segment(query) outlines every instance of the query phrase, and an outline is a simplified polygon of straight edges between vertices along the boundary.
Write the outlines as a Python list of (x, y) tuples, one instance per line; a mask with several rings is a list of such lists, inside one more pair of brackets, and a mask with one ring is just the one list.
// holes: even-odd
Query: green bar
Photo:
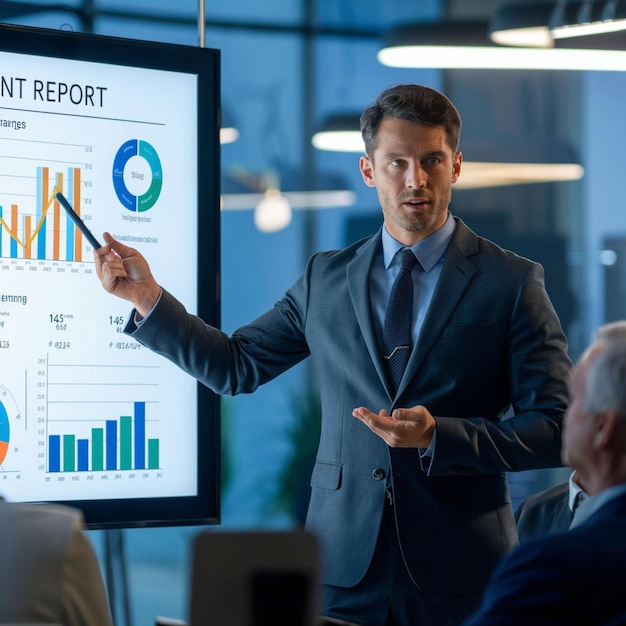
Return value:
[(104, 458), (104, 428), (92, 428), (92, 471), (102, 471), (104, 467), (103, 457)]
[(159, 439), (148, 439), (148, 469), (159, 469)]
[(75, 471), (75, 435), (63, 435), (63, 472), (71, 472)]
[(128, 470), (132, 469), (132, 420), (131, 416), (120, 416), (120, 469), (124, 470)]

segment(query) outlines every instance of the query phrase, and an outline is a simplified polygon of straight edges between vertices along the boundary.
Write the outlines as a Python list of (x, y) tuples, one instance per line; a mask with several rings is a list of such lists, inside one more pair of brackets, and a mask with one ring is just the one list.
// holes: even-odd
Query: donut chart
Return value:
[(118, 150), (114, 159), (113, 168), (113, 183), (116, 194), (121, 204), (130, 211), (144, 212), (152, 208), (159, 198), (163, 181), (161, 163), (157, 152), (152, 145), (145, 141), (137, 139), (132, 139), (125, 142)]

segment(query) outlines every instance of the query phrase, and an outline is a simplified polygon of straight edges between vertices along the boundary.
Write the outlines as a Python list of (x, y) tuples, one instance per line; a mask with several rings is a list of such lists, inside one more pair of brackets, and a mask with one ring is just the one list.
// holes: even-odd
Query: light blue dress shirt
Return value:
[[(413, 320), (413, 345), (415, 345), (442, 270), (445, 253), (457, 225), (450, 213), (447, 220), (440, 229), (411, 247), (419, 263), (413, 270), (412, 275), (414, 283)], [(391, 236), (383, 226), (382, 239), (383, 253), (381, 263), (374, 264), (369, 278), (370, 298), (379, 346), (383, 347), (383, 331), (384, 319), (393, 284), (399, 271), (399, 261), (395, 254), (405, 247)]]

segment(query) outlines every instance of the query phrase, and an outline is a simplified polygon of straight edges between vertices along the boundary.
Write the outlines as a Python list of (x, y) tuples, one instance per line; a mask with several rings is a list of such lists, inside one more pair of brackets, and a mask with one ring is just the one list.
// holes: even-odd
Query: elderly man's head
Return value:
[(585, 352), (573, 370), (570, 380), (570, 403), (564, 423), (562, 457), (565, 464), (576, 469), (590, 494), (607, 487), (612, 479), (610, 475), (619, 463), (626, 465), (626, 334), (622, 333), (626, 325), (612, 336), (599, 331), (590, 347)]

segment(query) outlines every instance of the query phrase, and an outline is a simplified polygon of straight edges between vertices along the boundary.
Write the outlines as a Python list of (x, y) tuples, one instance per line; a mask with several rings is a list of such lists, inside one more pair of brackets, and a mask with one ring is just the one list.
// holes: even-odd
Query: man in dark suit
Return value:
[[(461, 121), (455, 106), (441, 93), (420, 85), (397, 85), (386, 90), (362, 115), (361, 125), (366, 151), (359, 164), (365, 184), (377, 190), (385, 225), (375, 234), (342, 250), (316, 253), (309, 261), (303, 275), (271, 310), (229, 336), (204, 324), (155, 281), (143, 256), (104, 233), (105, 245), (95, 252), (96, 268), (104, 289), (134, 303), (135, 310), (126, 329), (136, 340), (170, 359), (219, 394), (248, 393), (310, 356), (316, 371), (322, 402), (322, 426), (306, 525), (322, 542), (325, 615), (367, 626), (458, 625), (475, 607), (492, 567), (518, 542), (505, 472), (560, 465), (560, 429), (567, 401), (567, 375), (571, 366), (562, 329), (545, 289), (542, 267), (479, 237), (448, 211), (452, 187), (461, 173), (462, 157), (459, 147)], [(420, 262), (408, 271), (413, 289), (410, 336), (390, 350), (384, 346), (386, 307), (399, 269), (400, 257), (409, 249)], [(386, 366), (402, 354), (409, 356), (404, 374), (396, 387)], [(502, 419), (512, 405), (514, 417)]]
[(111, 621), (106, 593), (97, 558), (92, 546), (83, 529), (83, 517), (81, 511), (65, 506), (46, 504), (30, 504), (7, 502), (0, 497), (0, 623), (57, 623), (64, 626), (111, 626)]
[(569, 531), (529, 541), (512, 552), (496, 570), (486, 590), (480, 610), (467, 622), (465, 626), (484, 626), (528, 624), (539, 625), (611, 624), (615, 626), (626, 624), (626, 603), (624, 599), (626, 582), (626, 453), (626, 339), (612, 341), (595, 341), (582, 357), (571, 376), (571, 403), (566, 414), (563, 433), (563, 461), (576, 470), (585, 486), (589, 496), (580, 507)]

